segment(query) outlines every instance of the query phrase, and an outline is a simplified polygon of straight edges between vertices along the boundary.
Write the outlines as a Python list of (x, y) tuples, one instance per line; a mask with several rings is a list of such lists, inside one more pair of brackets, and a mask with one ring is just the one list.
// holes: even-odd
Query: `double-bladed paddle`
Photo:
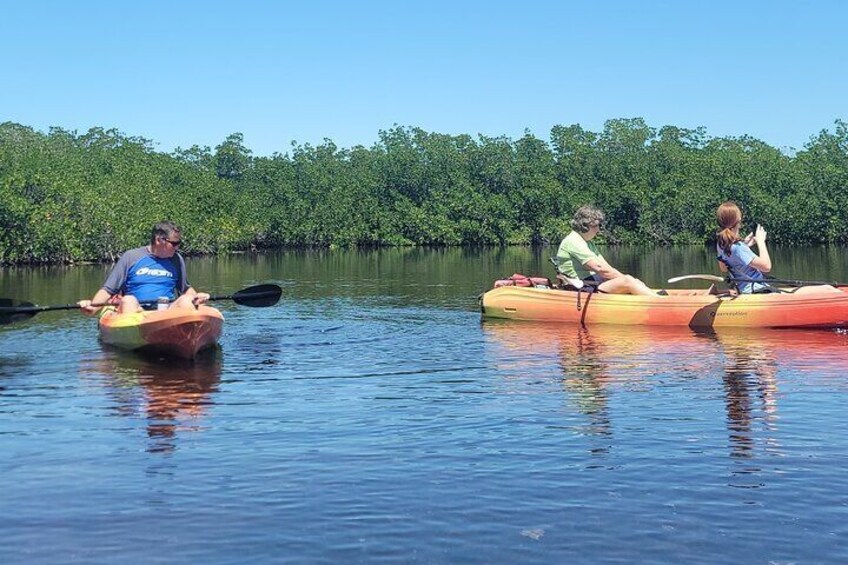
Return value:
[(718, 282), (749, 282), (773, 284), (798, 287), (803, 286), (829, 285), (834, 286), (844, 286), (847, 284), (834, 281), (816, 281), (768, 278), (762, 279), (756, 279), (744, 277), (732, 277), (730, 276), (724, 277), (708, 274), (695, 274), (691, 275), (685, 275), (669, 278), (667, 283), (675, 283), (685, 280), (694, 279)]
[(283, 291), (280, 286), (272, 284), (262, 284), (243, 289), (231, 295), (214, 295), (210, 296), (209, 300), (232, 300), (237, 304), (252, 307), (266, 307), (275, 305), (279, 300)]
[[(272, 284), (262, 284), (243, 289), (231, 295), (216, 295), (210, 296), (209, 300), (232, 300), (237, 304), (250, 307), (267, 307), (276, 304), (281, 297), (282, 291), (280, 286)], [(59, 310), (72, 310), (79, 309), (78, 304), (72, 304), (53, 306), (41, 306), (27, 302), (6, 298), (0, 298), (0, 325), (26, 320), (41, 312)], [(146, 301), (141, 304), (155, 304), (157, 301)], [(97, 307), (107, 306), (109, 304), (92, 304)]]

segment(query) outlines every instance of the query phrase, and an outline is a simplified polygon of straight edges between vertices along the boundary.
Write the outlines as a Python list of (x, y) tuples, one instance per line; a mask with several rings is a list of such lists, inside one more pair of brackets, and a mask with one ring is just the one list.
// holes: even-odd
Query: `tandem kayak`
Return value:
[(668, 290), (668, 296), (644, 296), (581, 292), (551, 288), (503, 286), (485, 292), (479, 300), (483, 317), (519, 320), (575, 323), (584, 325), (603, 324), (708, 327), (811, 328), (827, 328), (848, 327), (848, 287), (825, 286), (793, 288), (781, 293), (732, 295), (712, 293), (708, 290)]
[(114, 310), (108, 310), (101, 316), (99, 324), (101, 342), (124, 349), (148, 351), (189, 359), (194, 358), (201, 350), (215, 345), (221, 336), (224, 318), (218, 309), (206, 306), (195, 308), (171, 308), (159, 311), (155, 310), (129, 314), (119, 314)]

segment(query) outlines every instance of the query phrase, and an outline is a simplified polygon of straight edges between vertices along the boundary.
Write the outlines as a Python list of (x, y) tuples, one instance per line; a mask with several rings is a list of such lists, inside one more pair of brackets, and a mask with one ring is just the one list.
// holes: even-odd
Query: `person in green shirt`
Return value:
[(571, 222), (572, 231), (561, 241), (556, 258), (559, 271), (567, 277), (597, 283), (598, 290), (609, 293), (657, 296), (658, 293), (646, 286), (644, 282), (628, 274), (624, 274), (610, 265), (602, 256), (592, 241), (602, 229), (605, 218), (603, 212), (595, 206), (585, 205), (578, 208)]

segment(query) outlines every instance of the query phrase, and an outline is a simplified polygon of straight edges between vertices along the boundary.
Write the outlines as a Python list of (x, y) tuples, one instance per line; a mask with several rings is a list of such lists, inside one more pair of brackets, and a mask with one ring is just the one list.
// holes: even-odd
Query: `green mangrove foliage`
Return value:
[(842, 121), (812, 137), (803, 149), (790, 155), (750, 137), (712, 138), (702, 128), (650, 127), (641, 119), (608, 120), (602, 132), (590, 132), (577, 125), (553, 127), (548, 142), (528, 133), (519, 139), (444, 135), (410, 127), (396, 127), (382, 132), (373, 147), (338, 148), (330, 139), (317, 146), (293, 144), (290, 152), (266, 157), (253, 156), (239, 133), (232, 134), (214, 149), (196, 146), (166, 154), (154, 150), (152, 141), (96, 127), (81, 135), (55, 127), (45, 134), (9, 121), (0, 125), (0, 263), (66, 262), (112, 260), (122, 251), (145, 242), (152, 223), (168, 217), (183, 226), (187, 253), (205, 253), (296, 246), (498, 245), (556, 242), (569, 230), (568, 221), (577, 205), (594, 202), (607, 212), (609, 228), (605, 234), (608, 243), (701, 244), (713, 238), (715, 206), (725, 199), (735, 199), (745, 207), (747, 220), (767, 225), (772, 240), (784, 243), (845, 243), (848, 237), (848, 125)]

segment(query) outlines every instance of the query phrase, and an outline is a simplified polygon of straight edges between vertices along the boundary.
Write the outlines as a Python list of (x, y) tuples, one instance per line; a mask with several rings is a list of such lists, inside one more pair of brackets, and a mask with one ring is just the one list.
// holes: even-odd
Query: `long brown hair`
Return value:
[(719, 230), (717, 234), (717, 241), (720, 248), (728, 255), (730, 255), (732, 245), (741, 239), (733, 230), (742, 222), (742, 214), (740, 209), (736, 203), (732, 201), (728, 201), (721, 204), (717, 211), (717, 218), (719, 226)]

